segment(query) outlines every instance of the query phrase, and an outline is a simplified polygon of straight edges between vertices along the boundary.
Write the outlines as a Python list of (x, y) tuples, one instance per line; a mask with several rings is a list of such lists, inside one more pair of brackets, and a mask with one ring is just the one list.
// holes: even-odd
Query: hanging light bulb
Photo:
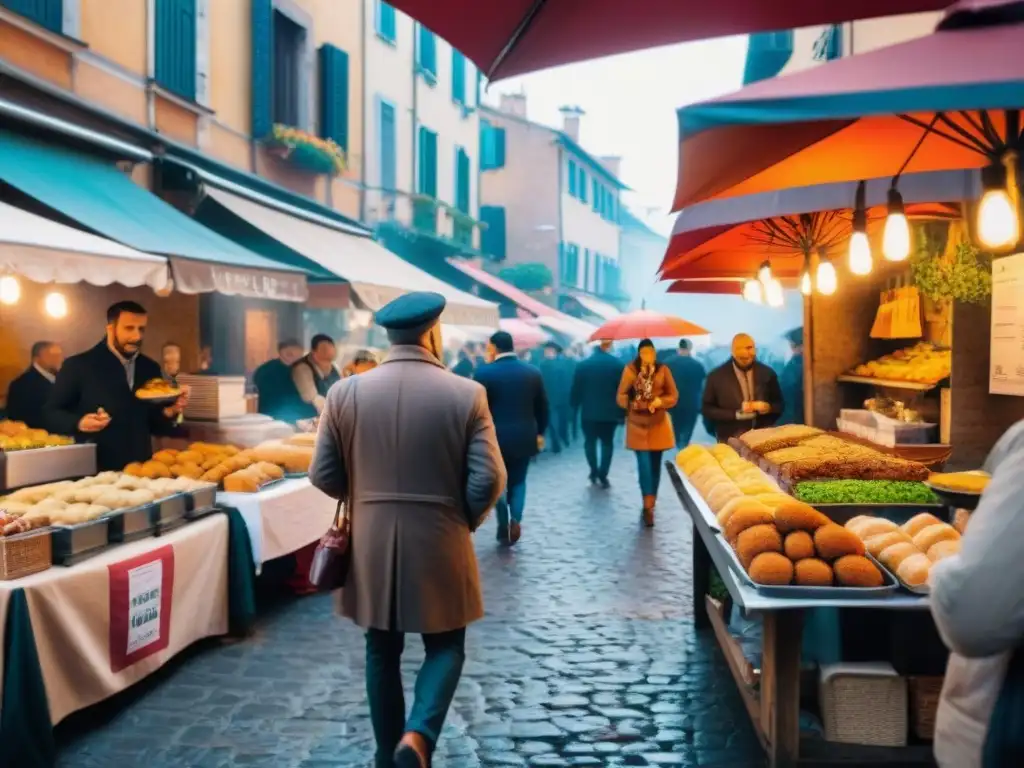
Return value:
[(763, 291), (761, 283), (755, 279), (749, 279), (744, 282), (743, 289), (743, 298), (749, 302), (759, 304), (763, 303)]
[(825, 295), (831, 295), (835, 293), (837, 286), (837, 276), (834, 266), (825, 253), (820, 253), (815, 282), (818, 293)]
[(16, 277), (9, 275), (0, 276), (0, 303), (7, 305), (11, 305), (15, 304), (20, 300), (21, 292), (20, 284)]
[[(1016, 245), (1020, 238), (1020, 221), (1008, 188), (1008, 170), (1005, 157), (1002, 163), (990, 165), (982, 171), (982, 182), (984, 191), (977, 210), (977, 232), (980, 243), (985, 247), (992, 250), (1007, 250)], [(1013, 157), (1010, 162), (1017, 161)]]
[(801, 279), (800, 286), (801, 293), (805, 296), (810, 296), (813, 291), (813, 285), (810, 270), (805, 266)]
[(778, 308), (784, 306), (784, 294), (782, 284), (778, 279), (772, 278), (764, 289), (765, 298), (766, 302), (769, 306)]
[(766, 289), (772, 279), (772, 273), (770, 263), (767, 259), (760, 266), (758, 270), (757, 279), (761, 284)]
[(870, 245), (866, 231), (867, 224), (865, 199), (866, 195), (865, 182), (861, 181), (858, 185), (855, 198), (855, 204), (853, 218), (853, 229), (849, 243), (848, 264), (851, 273), (858, 275), (867, 275), (872, 271), (873, 263)]
[(902, 197), (896, 187), (892, 186), (888, 193), (888, 215), (884, 226), (882, 251), (884, 256), (887, 260), (897, 262), (905, 260), (910, 255), (910, 232)]
[(56, 292), (50, 292), (45, 298), (44, 306), (48, 316), (58, 319), (65, 317), (68, 312), (68, 307), (66, 299), (63, 294)]

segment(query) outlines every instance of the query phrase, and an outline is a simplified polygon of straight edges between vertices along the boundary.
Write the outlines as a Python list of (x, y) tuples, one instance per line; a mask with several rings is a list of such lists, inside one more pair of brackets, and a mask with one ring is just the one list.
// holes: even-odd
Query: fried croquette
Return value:
[(782, 552), (783, 544), (781, 536), (773, 524), (759, 524), (746, 529), (738, 535), (735, 547), (737, 554), (743, 567), (748, 570), (754, 558), (758, 555), (765, 552)]
[(745, 530), (756, 525), (769, 524), (773, 522), (773, 515), (770, 508), (753, 501), (750, 506), (745, 506), (735, 511), (729, 518), (725, 526), (724, 534), (728, 541), (733, 542)]
[(837, 559), (834, 564), (835, 579), (840, 585), (849, 587), (870, 588), (880, 587), (885, 583), (881, 571), (866, 557), (859, 555), (846, 555)]
[(785, 536), (784, 543), (784, 552), (791, 560), (796, 561), (815, 557), (815, 545), (811, 534), (805, 531), (793, 531)]
[(817, 558), (808, 558), (797, 561), (794, 568), (795, 578), (795, 584), (803, 586), (827, 587), (833, 585), (833, 571), (829, 564)]
[(847, 555), (863, 555), (865, 551), (864, 543), (857, 535), (839, 525), (833, 523), (829, 523), (815, 530), (814, 541), (819, 557), (830, 562)]
[(800, 530), (813, 532), (831, 522), (827, 516), (807, 504), (795, 500), (791, 500), (774, 508), (774, 518), (776, 524), (782, 534)]
[(793, 563), (786, 557), (776, 552), (764, 552), (754, 557), (750, 565), (748, 572), (752, 580), (756, 583), (764, 585), (787, 585), (792, 582), (794, 570)]

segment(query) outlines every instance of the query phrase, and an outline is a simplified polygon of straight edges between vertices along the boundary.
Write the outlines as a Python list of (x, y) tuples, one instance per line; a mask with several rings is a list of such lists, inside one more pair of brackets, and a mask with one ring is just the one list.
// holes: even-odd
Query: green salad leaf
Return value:
[(795, 486), (794, 493), (795, 498), (810, 504), (936, 504), (938, 500), (928, 487), (920, 482), (877, 480), (818, 480), (801, 482)]

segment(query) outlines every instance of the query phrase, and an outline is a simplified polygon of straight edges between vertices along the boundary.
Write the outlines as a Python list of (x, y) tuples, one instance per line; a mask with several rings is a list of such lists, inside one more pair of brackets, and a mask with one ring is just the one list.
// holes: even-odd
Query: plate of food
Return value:
[(926, 483), (929, 488), (949, 506), (957, 509), (974, 510), (977, 506), (983, 493), (991, 479), (990, 475), (980, 470), (973, 471), (948, 473), (932, 473)]
[(135, 396), (139, 399), (149, 402), (160, 403), (169, 403), (174, 401), (182, 395), (182, 389), (173, 386), (168, 382), (160, 378), (148, 380), (140, 389), (135, 392)]

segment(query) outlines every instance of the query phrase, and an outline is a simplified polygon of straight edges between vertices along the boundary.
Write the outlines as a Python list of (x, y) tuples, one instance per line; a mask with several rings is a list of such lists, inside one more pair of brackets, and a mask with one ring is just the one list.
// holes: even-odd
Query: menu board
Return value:
[(990, 378), (989, 390), (991, 394), (1024, 396), (1024, 252), (993, 261)]

